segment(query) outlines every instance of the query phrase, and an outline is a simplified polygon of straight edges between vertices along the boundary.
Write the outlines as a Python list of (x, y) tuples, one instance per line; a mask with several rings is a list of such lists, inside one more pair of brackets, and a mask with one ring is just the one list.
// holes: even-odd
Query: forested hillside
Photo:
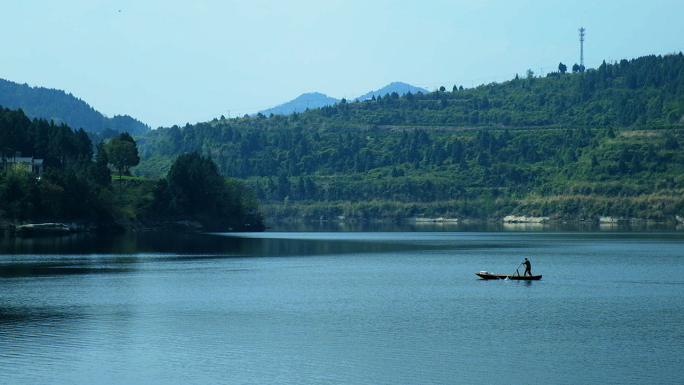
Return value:
[(641, 57), (574, 73), (553, 73), (544, 78), (534, 77), (531, 70), (522, 78), (465, 89), (457, 85), (430, 93), (388, 94), (370, 101), (348, 103), (344, 100), (335, 105), (284, 116), (238, 118), (148, 131), (138, 139), (142, 162), (134, 172), (156, 177), (166, 172), (175, 156), (194, 151), (213, 158), (222, 174), (247, 180), (272, 216), (313, 218), (343, 216), (367, 219), (436, 216), (483, 218), (499, 218), (510, 214), (548, 216), (560, 219), (594, 219), (600, 216), (668, 220), (684, 212), (684, 157), (680, 151), (684, 143), (684, 54)]
[[(113, 224), (113, 218), (107, 209), (110, 194), (101, 194), (101, 188), (109, 185), (111, 180), (106, 163), (93, 162), (93, 146), (86, 132), (81, 129), (75, 131), (63, 124), (57, 125), (42, 119), (31, 120), (20, 110), (16, 111), (0, 107), (0, 145), (2, 149), (0, 160), (0, 219), (21, 222), (38, 218), (47, 220), (88, 221)], [(18, 152), (22, 157), (32, 157), (45, 160), (46, 172), (39, 178), (24, 166), (11, 162)]]
[[(160, 227), (179, 221), (197, 221), (207, 229), (228, 229), (259, 230), (263, 229), (254, 196), (241, 181), (229, 180), (218, 174), (215, 163), (208, 158), (195, 153), (182, 155), (175, 160), (168, 175), (155, 181), (136, 178), (122, 178), (130, 166), (137, 164), (138, 153), (135, 141), (127, 132), (96, 145), (96, 153), (88, 135), (82, 128), (74, 131), (66, 125), (40, 119), (29, 119), (22, 111), (0, 108), (0, 234), (22, 224), (48, 222), (75, 223), (87, 228), (105, 230), (129, 228)], [(17, 161), (23, 158), (42, 159), (45, 170), (42, 174)], [(112, 182), (110, 167), (117, 169), (120, 180)]]
[(31, 87), (26, 84), (18, 84), (0, 78), (0, 106), (16, 110), (20, 108), (31, 118), (36, 118), (55, 121), (58, 125), (63, 123), (76, 129), (81, 128), (88, 132), (95, 133), (100, 133), (108, 129), (120, 132), (127, 132), (131, 134), (139, 134), (150, 129), (147, 125), (127, 115), (117, 115), (111, 118), (106, 117), (82, 100), (60, 90), (50, 89), (39, 87)]

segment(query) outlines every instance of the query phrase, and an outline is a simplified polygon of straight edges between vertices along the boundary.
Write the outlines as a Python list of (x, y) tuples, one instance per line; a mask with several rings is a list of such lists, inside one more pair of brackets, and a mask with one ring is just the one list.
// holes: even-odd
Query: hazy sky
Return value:
[(20, 0), (0, 2), (0, 77), (15, 82), (63, 90), (81, 99), (108, 116), (129, 114), (154, 128), (210, 120), (215, 117), (243, 115), (284, 103), (306, 92), (320, 92), (336, 98), (359, 96), (397, 80), (432, 90), (442, 85), (450, 89), (455, 84), (469, 87), (494, 81), (504, 81), (531, 69), (537, 74), (556, 70), (560, 61), (570, 67), (579, 61), (578, 27), (586, 27), (585, 66), (594, 69), (604, 60), (629, 59), (650, 54), (665, 54), (684, 50), (684, 0), (628, 1), (550, 1), (424, 0), (362, 1), (170, 0)]

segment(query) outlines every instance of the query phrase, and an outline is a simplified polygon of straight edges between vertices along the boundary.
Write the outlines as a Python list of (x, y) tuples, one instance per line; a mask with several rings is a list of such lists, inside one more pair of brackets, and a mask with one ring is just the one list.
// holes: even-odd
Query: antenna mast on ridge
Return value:
[(582, 27), (578, 29), (579, 33), (579, 39), (581, 44), (580, 55), (580, 72), (583, 72), (585, 67), (584, 66), (583, 62), (584, 62), (583, 50), (583, 46), (585, 34), (585, 28)]

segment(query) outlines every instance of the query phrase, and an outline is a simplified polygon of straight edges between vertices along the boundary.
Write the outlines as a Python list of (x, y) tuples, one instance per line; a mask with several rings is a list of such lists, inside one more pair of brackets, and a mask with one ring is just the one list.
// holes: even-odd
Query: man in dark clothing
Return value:
[(526, 257), (522, 263), (524, 266), (525, 264), (525, 269), (524, 276), (528, 275), (528, 272), (530, 276), (532, 275), (531, 272), (531, 264), (530, 262)]

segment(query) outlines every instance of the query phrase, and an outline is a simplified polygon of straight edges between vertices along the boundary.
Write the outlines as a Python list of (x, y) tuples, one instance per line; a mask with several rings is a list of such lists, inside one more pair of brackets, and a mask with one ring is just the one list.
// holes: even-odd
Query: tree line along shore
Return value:
[(4, 234), (16, 234), (65, 233), (77, 231), (91, 231), (108, 232), (149, 229), (173, 229), (215, 231), (263, 230), (262, 219), (258, 210), (258, 203), (243, 182), (220, 175), (211, 158), (193, 152), (176, 157), (165, 177), (150, 179), (130, 176), (130, 168), (139, 163), (137, 144), (129, 134), (124, 133), (94, 145), (82, 128), (75, 131), (63, 124), (58, 125), (41, 119), (29, 120), (22, 111), (0, 108), (0, 142), (3, 146), (0, 162), (0, 227)]

